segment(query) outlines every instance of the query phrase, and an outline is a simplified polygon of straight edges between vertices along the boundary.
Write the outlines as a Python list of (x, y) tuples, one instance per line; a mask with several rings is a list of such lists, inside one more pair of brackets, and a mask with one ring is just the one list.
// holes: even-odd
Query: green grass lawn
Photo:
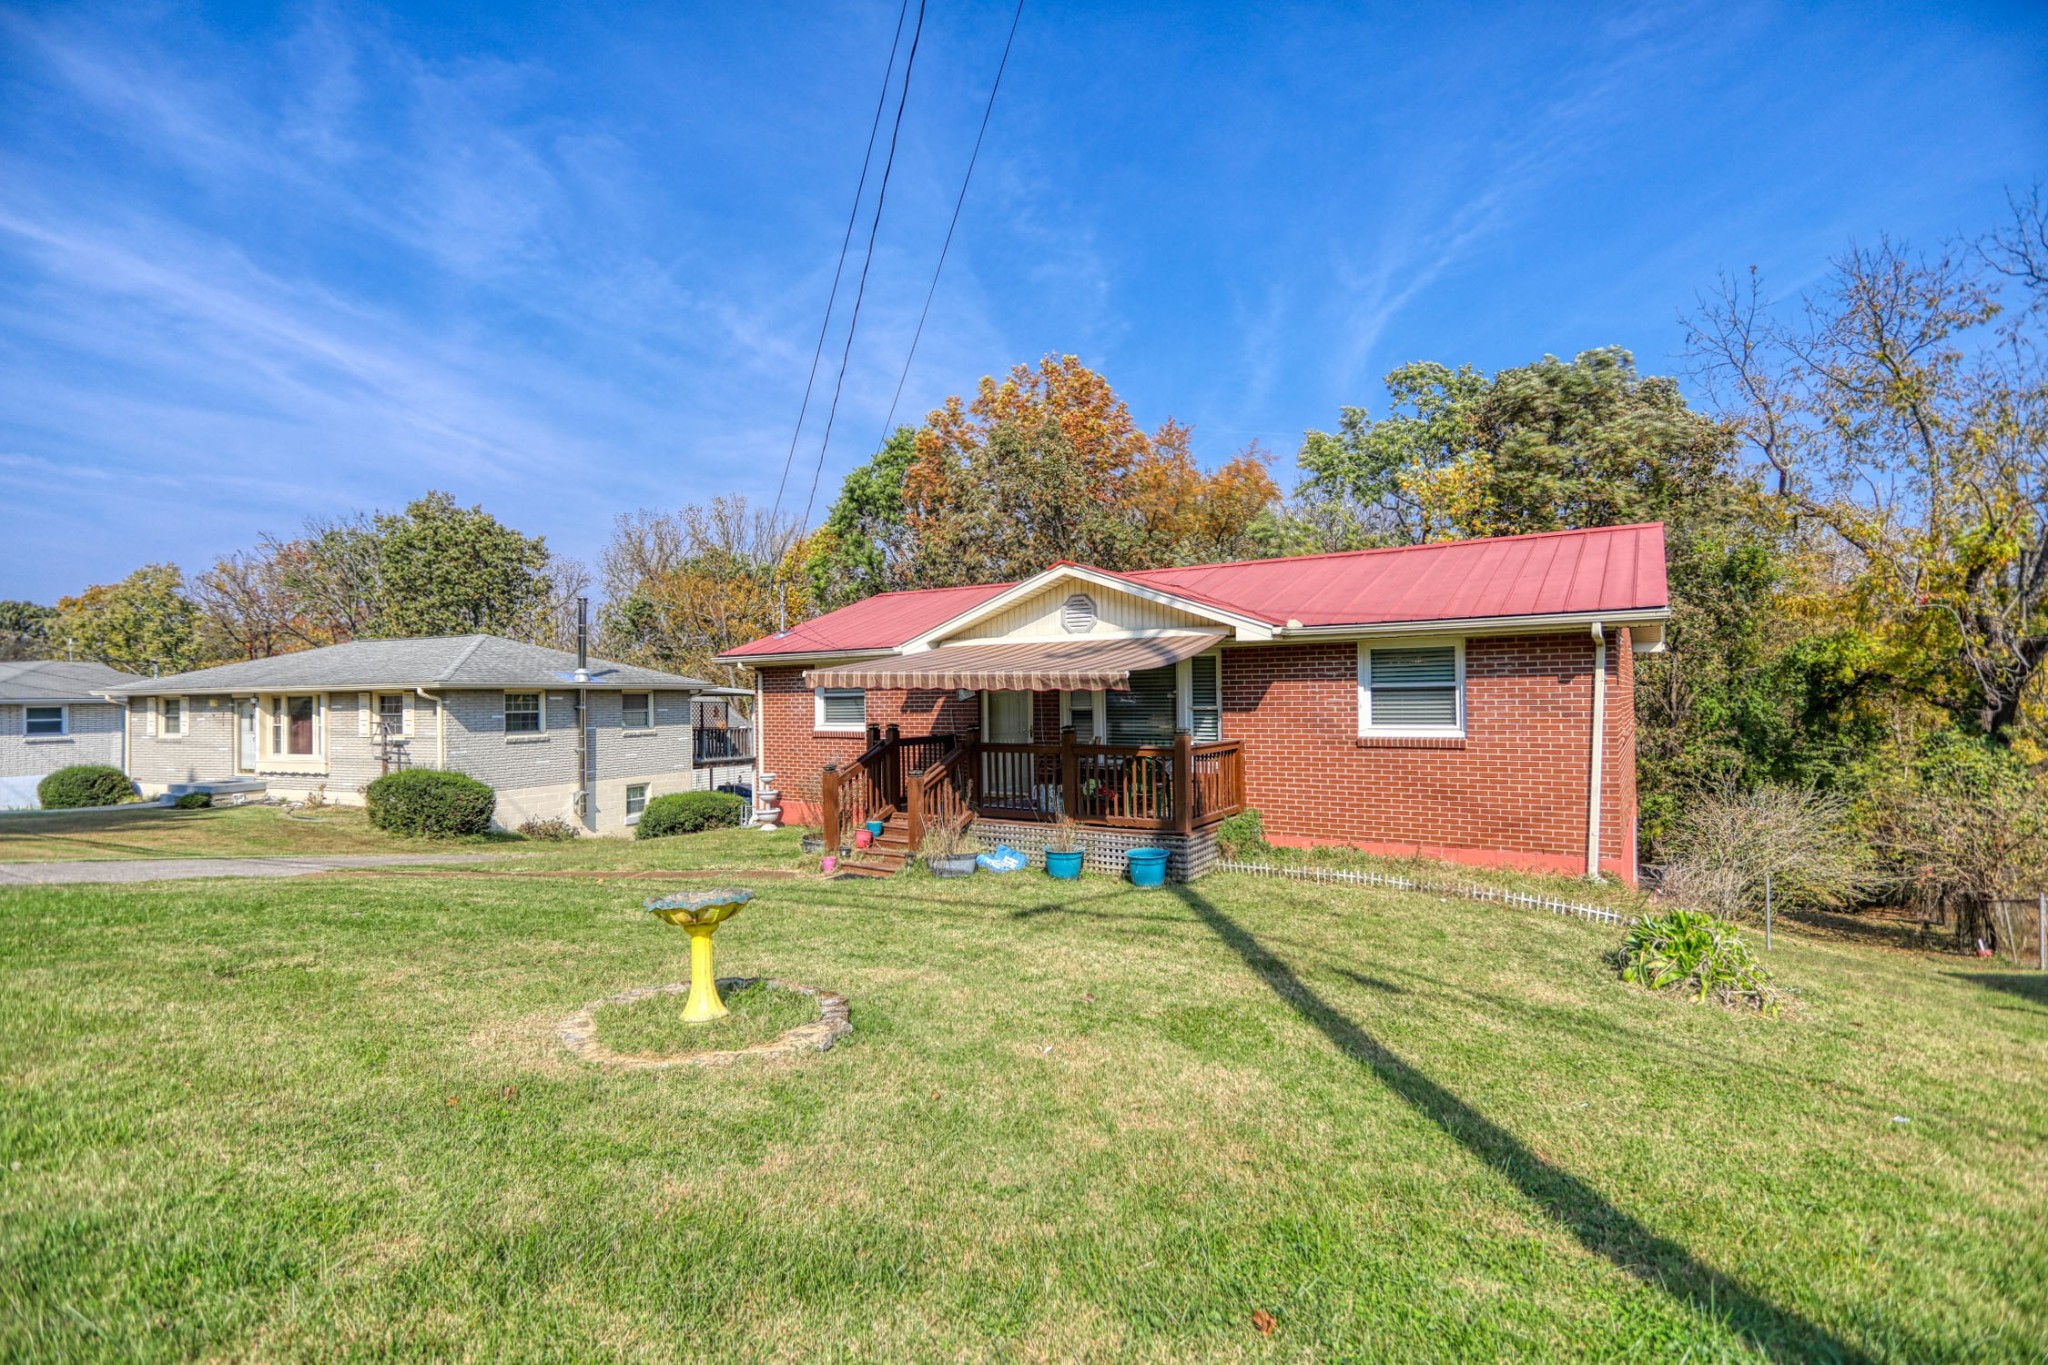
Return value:
[[(524, 876), (337, 878), (0, 890), (0, 1357), (25, 1360), (930, 1358), (1109, 1359), (2041, 1359), (2048, 1318), (2048, 997), (2036, 976), (1836, 941), (1781, 936), (1771, 962), (1804, 1003), (1774, 1021), (1624, 988), (1599, 961), (1615, 930), (1469, 901), (1225, 876), (1162, 892), (1027, 873), (957, 882), (772, 880), (717, 939), (723, 975), (773, 975), (850, 995), (856, 1032), (831, 1053), (710, 1071), (605, 1072), (567, 1057), (555, 1025), (592, 999), (686, 975), (687, 937), (638, 909), (649, 883)], [(611, 849), (635, 865), (794, 862), (792, 836), (733, 833)], [(603, 866), (573, 844), (561, 868)]]
[(289, 814), (280, 806), (260, 805), (181, 810), (139, 804), (135, 808), (98, 812), (37, 812), (0, 815), (0, 862), (242, 857), (276, 857), (419, 851), (477, 851), (501, 843), (523, 847), (524, 842), (508, 836), (458, 841), (400, 839), (369, 826), (362, 808), (337, 806)]

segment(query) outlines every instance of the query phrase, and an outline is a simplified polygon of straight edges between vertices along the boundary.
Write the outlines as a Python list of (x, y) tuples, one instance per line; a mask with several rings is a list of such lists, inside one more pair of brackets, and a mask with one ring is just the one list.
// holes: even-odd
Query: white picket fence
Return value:
[(1461, 897), (1536, 909), (1604, 924), (1625, 925), (1630, 917), (1607, 907), (1549, 897), (1538, 896), (1474, 882), (1423, 879), (1392, 873), (1219, 861), (1212, 870), (1319, 883), (1374, 886)]

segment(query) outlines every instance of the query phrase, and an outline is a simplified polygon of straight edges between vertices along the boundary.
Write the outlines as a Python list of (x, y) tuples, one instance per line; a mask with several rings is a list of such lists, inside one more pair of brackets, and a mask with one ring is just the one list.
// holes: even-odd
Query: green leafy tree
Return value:
[(462, 508), (446, 493), (430, 492), (400, 513), (375, 517), (377, 601), (373, 633), (389, 638), (478, 633), (510, 634), (551, 599), (550, 556), (542, 537), (526, 537), (478, 507)]
[(51, 624), (57, 616), (57, 609), (23, 600), (0, 600), (0, 660), (34, 659), (51, 657), (51, 650), (61, 648), (61, 644), (52, 641), (49, 633)]
[(174, 564), (152, 564), (137, 570), (117, 584), (93, 585), (77, 596), (60, 598), (50, 634), (71, 642), (79, 655), (144, 674), (157, 668), (166, 673), (186, 670), (201, 662), (200, 611), (185, 594), (183, 575)]
[(812, 538), (805, 570), (810, 580), (813, 598), (820, 610), (831, 610), (900, 585), (909, 544), (903, 495), (903, 482), (918, 452), (915, 428), (899, 427), (872, 459), (848, 473), (819, 533)]
[(1775, 495), (1786, 510), (1839, 546), (1851, 573), (1850, 595), (1887, 639), (1897, 671), (1923, 696), (2008, 744), (2021, 733), (2048, 651), (2048, 335), (2048, 227), (2038, 196), (2014, 207), (2015, 224), (1969, 253), (1919, 253), (1888, 239), (1838, 256), (1823, 283), (1791, 309), (1773, 305), (1754, 272), (1745, 280), (1724, 280), (1691, 322), (1690, 345), (1699, 375), (1760, 464), (1775, 476)]

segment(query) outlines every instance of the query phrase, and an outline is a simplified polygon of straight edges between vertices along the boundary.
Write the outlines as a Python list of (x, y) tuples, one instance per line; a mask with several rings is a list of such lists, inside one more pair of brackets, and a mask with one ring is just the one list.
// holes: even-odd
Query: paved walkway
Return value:
[(408, 866), (427, 864), (459, 864), (495, 861), (505, 855), (492, 853), (465, 854), (347, 855), (289, 858), (200, 858), (16, 863), (0, 865), (0, 886), (123, 883), (226, 877), (254, 878), (299, 876), (355, 867)]

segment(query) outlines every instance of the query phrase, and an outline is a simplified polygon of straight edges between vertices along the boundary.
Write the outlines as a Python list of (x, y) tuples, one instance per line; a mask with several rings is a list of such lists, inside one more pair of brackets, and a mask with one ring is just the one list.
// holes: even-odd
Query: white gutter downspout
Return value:
[(1603, 623), (1596, 621), (1591, 624), (1591, 632), (1596, 643), (1592, 681), (1590, 756), (1586, 857), (1586, 876), (1593, 881), (1600, 881), (1601, 806), (1602, 802), (1607, 647)]

